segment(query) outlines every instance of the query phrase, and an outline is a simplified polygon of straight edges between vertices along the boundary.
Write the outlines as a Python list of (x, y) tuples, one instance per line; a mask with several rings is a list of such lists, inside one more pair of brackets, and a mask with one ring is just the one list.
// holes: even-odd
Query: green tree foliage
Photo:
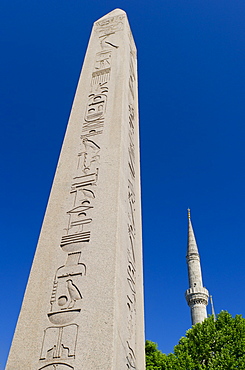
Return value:
[(174, 348), (174, 352), (167, 355), (158, 350), (156, 344), (146, 340), (146, 370), (221, 370), (225, 369), (230, 370), (245, 370), (245, 320), (241, 315), (237, 315), (233, 318), (227, 311), (221, 311), (216, 320), (211, 316), (205, 319), (203, 323), (195, 325), (186, 332), (186, 336), (181, 338), (179, 342)]

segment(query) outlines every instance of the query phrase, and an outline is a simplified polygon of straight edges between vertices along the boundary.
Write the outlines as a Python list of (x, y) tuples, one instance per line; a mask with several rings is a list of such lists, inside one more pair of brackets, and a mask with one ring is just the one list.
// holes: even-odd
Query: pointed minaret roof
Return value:
[(216, 321), (216, 318), (214, 306), (212, 295), (208, 296), (210, 297), (211, 308), (213, 317), (214, 317), (214, 321)]
[(194, 231), (192, 226), (190, 213), (190, 209), (188, 207), (188, 235), (187, 252), (187, 256), (194, 254), (195, 254), (199, 255), (198, 250), (198, 249), (195, 237)]

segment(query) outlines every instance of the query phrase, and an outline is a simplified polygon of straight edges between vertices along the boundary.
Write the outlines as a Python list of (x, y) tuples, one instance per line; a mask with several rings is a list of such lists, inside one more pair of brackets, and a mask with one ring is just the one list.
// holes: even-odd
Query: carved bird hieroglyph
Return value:
[(70, 278), (68, 281), (67, 279), (67, 286), (68, 292), (70, 296), (70, 303), (68, 307), (69, 308), (73, 308), (76, 301), (82, 299), (82, 296), (79, 290)]

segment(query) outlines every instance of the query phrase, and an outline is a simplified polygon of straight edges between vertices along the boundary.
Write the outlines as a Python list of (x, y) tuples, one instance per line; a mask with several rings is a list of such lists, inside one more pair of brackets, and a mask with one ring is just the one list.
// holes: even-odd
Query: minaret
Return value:
[(192, 226), (190, 215), (190, 209), (188, 209), (188, 237), (187, 256), (186, 256), (188, 268), (189, 287), (185, 294), (187, 302), (191, 310), (192, 325), (195, 325), (197, 323), (201, 323), (207, 316), (207, 312), (206, 308), (208, 301), (209, 293), (207, 289), (203, 287), (200, 259), (194, 233)]

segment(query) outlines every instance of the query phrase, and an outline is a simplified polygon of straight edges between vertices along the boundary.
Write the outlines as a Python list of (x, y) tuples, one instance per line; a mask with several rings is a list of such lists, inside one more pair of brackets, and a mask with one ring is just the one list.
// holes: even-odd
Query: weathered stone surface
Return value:
[(6, 370), (69, 370), (99, 370), (144, 369), (144, 337), (141, 224), (137, 82), (136, 49), (125, 12), (117, 9), (95, 22), (91, 36), (68, 125), (39, 240), (7, 365)]

